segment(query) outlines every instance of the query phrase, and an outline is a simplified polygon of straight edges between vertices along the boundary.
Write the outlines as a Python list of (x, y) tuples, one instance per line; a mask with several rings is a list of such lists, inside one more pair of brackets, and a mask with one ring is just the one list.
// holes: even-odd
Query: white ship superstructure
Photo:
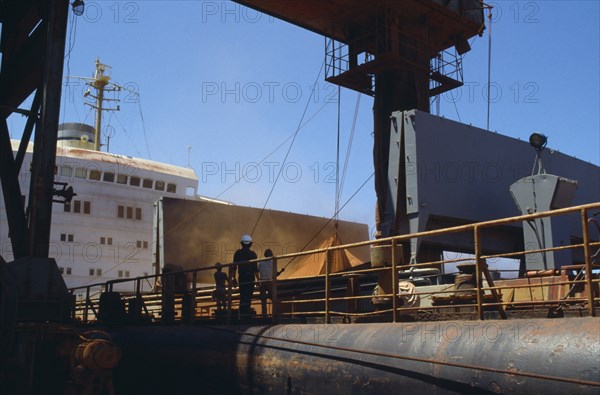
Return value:
[[(73, 287), (115, 279), (136, 277), (154, 273), (152, 244), (153, 212), (154, 203), (162, 196), (196, 198), (198, 180), (194, 170), (163, 163), (93, 150), (93, 127), (81, 124), (65, 124), (60, 126), (55, 173), (55, 181), (69, 184), (77, 195), (67, 204), (53, 203), (50, 256), (55, 258), (68, 287)], [(0, 198), (0, 229), (1, 255), (7, 260), (12, 260), (12, 249), (9, 237), (4, 202)], [(29, 190), (30, 176), (29, 170), (33, 148), (30, 143), (19, 175), (21, 191)], [(12, 141), (14, 152), (18, 149), (19, 141)]]

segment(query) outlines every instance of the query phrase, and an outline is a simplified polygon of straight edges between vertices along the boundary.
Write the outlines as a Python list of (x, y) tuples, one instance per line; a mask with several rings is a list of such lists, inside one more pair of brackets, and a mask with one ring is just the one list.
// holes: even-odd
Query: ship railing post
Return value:
[(477, 308), (479, 319), (482, 320), (484, 319), (483, 301), (482, 280), (482, 268), (480, 231), (478, 226), (474, 226), (474, 251), (476, 267), (476, 278), (477, 300)]
[(588, 217), (586, 208), (581, 208), (581, 217), (583, 237), (583, 244), (585, 264), (587, 295), (588, 311), (590, 316), (595, 316), (594, 297), (592, 266), (590, 251), (590, 242), (588, 222), (587, 219)]
[(325, 269), (325, 316), (326, 324), (331, 324), (330, 309), (330, 272), (331, 254), (331, 250), (327, 248), (326, 252)]
[(227, 289), (227, 314), (226, 321), (227, 325), (231, 325), (232, 311), (232, 291), (233, 285), (231, 281), (231, 279), (229, 279), (229, 281)]
[(88, 322), (88, 312), (90, 301), (90, 286), (86, 287), (86, 293), (85, 306), (83, 314), (83, 322), (86, 323)]
[(397, 258), (396, 249), (397, 241), (392, 239), (391, 246), (391, 267), (392, 273), (391, 277), (392, 281), (392, 320), (394, 323), (397, 322), (398, 308), (398, 284), (397, 275), (398, 277), (397, 268)]
[(197, 271), (192, 272), (192, 287), (191, 308), (191, 316), (192, 320), (195, 320), (196, 316), (197, 298)]
[(271, 309), (272, 319), (272, 323), (277, 323), (278, 319), (278, 307), (277, 284), (277, 276), (278, 272), (277, 263), (277, 259), (273, 257), (272, 262), (273, 262), (271, 287), (271, 302), (272, 304)]
[(71, 302), (69, 306), (70, 314), (70, 321), (72, 322), (76, 319), (77, 307), (77, 301), (75, 293), (74, 295), (74, 290), (70, 289), (71, 290), (68, 290), (70, 296), (70, 300)]
[[(141, 278), (137, 277), (135, 280), (135, 298), (132, 304), (130, 301), (128, 313), (133, 319), (136, 323), (140, 321), (142, 309), (142, 300), (141, 291), (143, 284)], [(135, 312), (132, 312), (131, 309), (135, 309)]]

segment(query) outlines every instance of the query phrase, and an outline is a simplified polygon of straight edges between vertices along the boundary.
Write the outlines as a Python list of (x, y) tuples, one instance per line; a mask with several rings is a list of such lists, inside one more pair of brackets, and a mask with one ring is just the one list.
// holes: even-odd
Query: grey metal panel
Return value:
[[(538, 174), (534, 176), (525, 177), (514, 183), (510, 188), (516, 204), (520, 209), (522, 214), (528, 214), (562, 208), (570, 206), (577, 186), (575, 181), (548, 174)], [(540, 218), (533, 221), (523, 223), (524, 244), (526, 250), (537, 250), (570, 244), (570, 231), (567, 223), (564, 218)], [(530, 254), (526, 255), (526, 266), (528, 270), (544, 270), (572, 263), (572, 253), (568, 251), (560, 251)]]
[[(401, 220), (400, 227), (416, 231), (439, 219), (453, 219), (460, 223), (483, 221), (518, 215), (519, 211), (509, 191), (510, 184), (531, 174), (536, 153), (527, 142), (442, 118), (412, 109), (403, 114), (412, 118), (412, 122), (404, 122), (407, 157), (416, 156), (416, 163), (406, 167), (407, 192), (415, 187), (412, 183), (416, 179), (416, 191), (410, 193), (413, 200), (418, 199), (418, 222), (405, 215)], [(600, 167), (547, 148), (541, 155), (546, 172), (578, 181), (578, 186), (572, 204), (576, 205), (600, 201)], [(575, 215), (565, 218), (570, 236), (581, 236), (581, 222)], [(444, 248), (452, 249), (452, 242), (447, 239)], [(393, 113), (397, 118), (402, 113)], [(438, 239), (443, 245), (445, 240)]]
[[(520, 214), (509, 192), (510, 185), (522, 177), (530, 175), (536, 153), (527, 142), (417, 111), (413, 111), (415, 118), (415, 132), (417, 139), (418, 171), (420, 203), (427, 206), (432, 215), (442, 215), (473, 220), (489, 220)], [(546, 172), (578, 181), (578, 189), (573, 201), (574, 205), (600, 201), (600, 167), (555, 151), (548, 148), (541, 154)]]
[[(263, 257), (264, 249), (269, 248), (277, 255), (296, 252), (306, 246), (305, 250), (314, 249), (335, 233), (334, 222), (324, 218), (266, 209), (261, 215), (261, 209), (202, 201), (162, 197), (162, 233), (164, 256), (161, 266), (167, 263), (176, 264), (188, 269), (214, 266), (215, 262), (228, 263), (233, 262), (233, 253), (239, 248), (240, 237), (251, 232), (260, 215), (261, 219), (252, 236), (254, 240), (252, 248), (259, 257)], [(368, 240), (368, 226), (364, 224), (340, 221), (337, 230), (341, 244)], [(350, 249), (351, 253), (364, 262), (369, 260), (369, 247)], [(214, 283), (212, 271), (202, 272), (199, 282)], [(283, 267), (287, 262), (279, 262)]]
[(398, 204), (400, 195), (404, 193), (403, 176), (401, 169), (400, 162), (404, 151), (403, 146), (404, 142), (402, 117), (401, 116), (402, 112), (396, 113), (396, 116), (391, 116), (390, 129), (390, 138), (388, 167), (387, 192), (384, 218), (382, 224), (382, 235), (385, 237), (397, 233), (396, 220), (401, 209)]

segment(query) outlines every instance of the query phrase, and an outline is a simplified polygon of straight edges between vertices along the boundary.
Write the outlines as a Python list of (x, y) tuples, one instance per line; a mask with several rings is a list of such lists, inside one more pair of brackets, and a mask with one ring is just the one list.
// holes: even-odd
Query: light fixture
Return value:
[(459, 55), (463, 55), (471, 50), (471, 47), (467, 39), (466, 39), (461, 35), (459, 35), (455, 37), (455, 48), (457, 52)]
[(76, 0), (70, 5), (72, 5), (72, 9), (75, 15), (80, 16), (84, 13), (85, 5), (83, 0)]
[(539, 152), (540, 151), (544, 149), (547, 143), (547, 137), (544, 135), (540, 133), (532, 133), (529, 139), (529, 142), (531, 146)]

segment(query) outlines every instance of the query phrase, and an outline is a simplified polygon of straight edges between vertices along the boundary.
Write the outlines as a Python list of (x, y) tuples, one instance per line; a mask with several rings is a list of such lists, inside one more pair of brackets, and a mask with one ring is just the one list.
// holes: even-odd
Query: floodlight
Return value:
[(533, 147), (538, 151), (540, 151), (544, 149), (547, 143), (547, 137), (544, 135), (540, 133), (532, 133), (529, 139), (529, 144)]
[(83, 0), (76, 0), (70, 5), (72, 5), (72, 9), (75, 15), (80, 16), (84, 13), (85, 5)]

